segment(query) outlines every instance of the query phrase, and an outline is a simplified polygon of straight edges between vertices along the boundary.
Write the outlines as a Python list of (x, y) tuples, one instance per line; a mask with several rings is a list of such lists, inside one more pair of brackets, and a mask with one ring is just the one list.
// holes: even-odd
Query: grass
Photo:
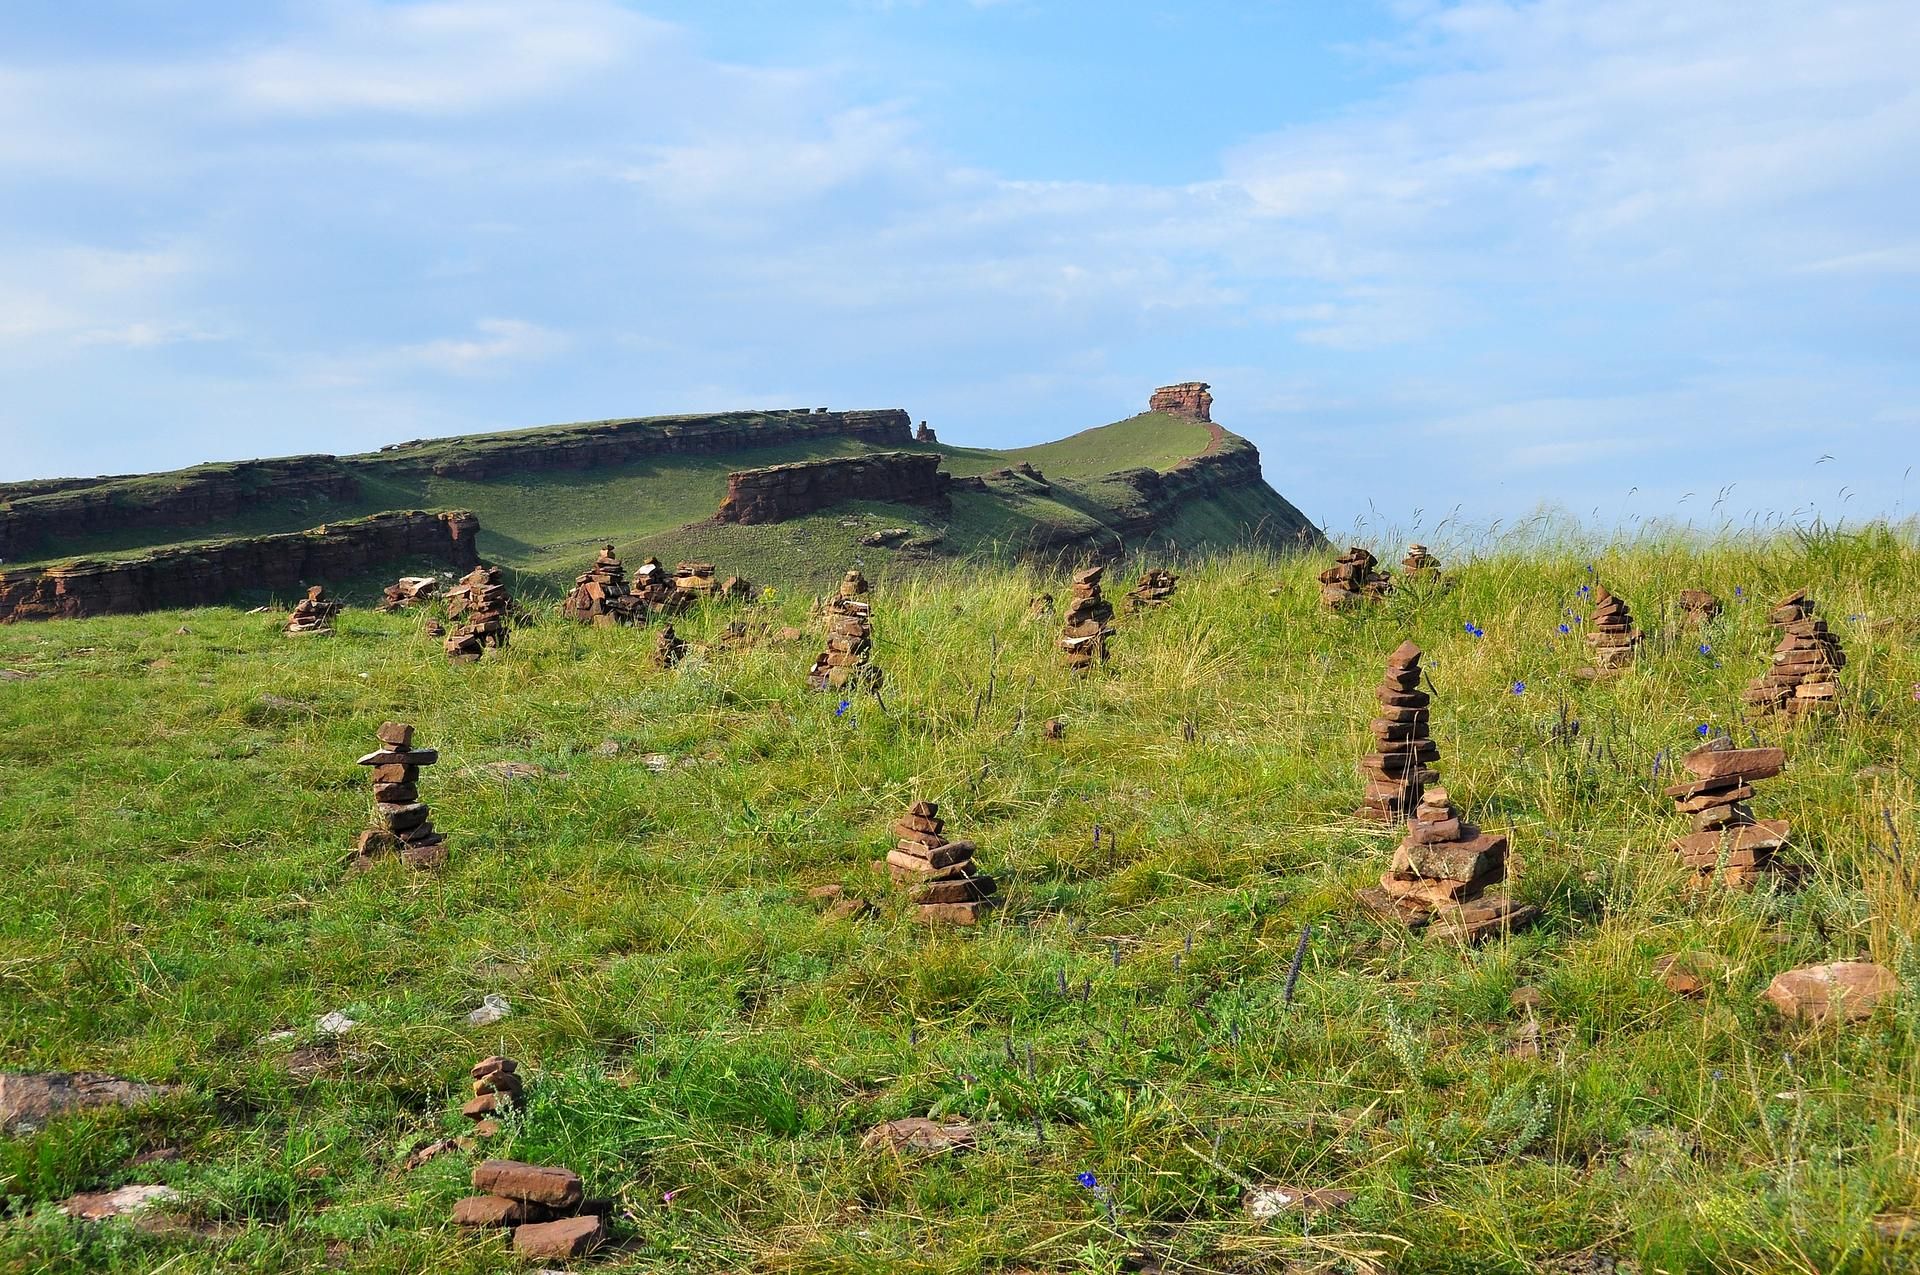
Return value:
[[(1612, 1253), (1651, 1271), (1860, 1272), (1912, 1269), (1868, 1224), (1877, 1212), (1918, 1206), (1913, 850), (1920, 677), (1920, 549), (1873, 534), (1699, 544), (1646, 541), (1587, 555), (1512, 543), (1455, 566), (1456, 586), (1342, 617), (1317, 606), (1317, 559), (1227, 555), (1192, 566), (1168, 610), (1121, 620), (1110, 667), (1074, 681), (1026, 601), (1064, 577), (998, 567), (943, 567), (875, 593), (885, 705), (801, 691), (814, 640), (651, 668), (647, 631), (580, 630), (547, 617), (475, 667), (449, 666), (412, 616), (348, 611), (333, 639), (283, 639), (277, 618), (216, 609), (0, 628), (0, 722), (0, 839), (10, 905), (0, 912), (0, 1054), (10, 1069), (95, 1069), (183, 1086), (154, 1109), (70, 1117), (0, 1145), (0, 1270), (497, 1272), (500, 1240), (445, 1223), (476, 1156), (458, 1152), (403, 1170), (417, 1144), (456, 1131), (466, 1066), (492, 1050), (520, 1058), (531, 1100), (490, 1153), (572, 1165), (622, 1210), (606, 1271), (1115, 1271), (1139, 1248), (1175, 1271), (1568, 1271), (1568, 1255)], [(1371, 920), (1353, 900), (1384, 868), (1394, 834), (1350, 817), (1383, 655), (1408, 635), (1429, 651), (1444, 783), (1477, 820), (1512, 833), (1516, 895), (1546, 909), (1538, 929), (1470, 953), (1428, 943)], [(1797, 891), (1690, 898), (1664, 844), (1681, 830), (1656, 777), (1706, 724), (1787, 743), (1790, 769), (1762, 785), (1755, 813), (1793, 821)], [(1002, 881), (1006, 905), (978, 932), (928, 932), (869, 868), (913, 798), (932, 798)], [(399, 717), (443, 756), (421, 785), (453, 852), (440, 873), (341, 870), (368, 807), (358, 756), (380, 720)], [(1807, 585), (1848, 649), (1845, 705), (1830, 721), (1746, 724), (1733, 707), (1771, 648), (1764, 603)], [(1756, 996), (1787, 966), (1858, 955), (1901, 972), (1897, 1002), (1851, 1030), (1786, 1026)], [(1606, 684), (1578, 680), (1580, 586), (1597, 577), (1629, 602), (1652, 637), (1639, 667)], [(51, 1206), (69, 1193), (155, 1179), (177, 1187), (198, 1236), (68, 1223)], [(860, 1150), (860, 1133), (882, 1119), (932, 1113), (985, 1122), (978, 1151), (921, 1162)], [(1238, 1209), (1249, 1182), (1353, 1190), (1343, 1210), (1257, 1223)], [(1676, 1000), (1651, 975), (1657, 955), (1711, 951), (1727, 968), (1703, 1001)], [(1704, 638), (1672, 631), (1670, 601), (1685, 586), (1715, 588), (1730, 610)], [(879, 901), (876, 917), (833, 922), (806, 905), (805, 889), (832, 881)], [(1514, 1056), (1516, 986), (1540, 988), (1541, 1057)], [(778, 580), (752, 616), (814, 630), (804, 592)], [(675, 623), (700, 641), (740, 613), (719, 606)], [(338, 1008), (360, 1024), (328, 1049), (311, 1024)], [(513, 1005), (495, 1028), (464, 1021), (490, 991)], [(1282, 994), (1299, 935), (1313, 926), (1292, 1005)], [(531, 761), (545, 776), (504, 782), (488, 766)]]

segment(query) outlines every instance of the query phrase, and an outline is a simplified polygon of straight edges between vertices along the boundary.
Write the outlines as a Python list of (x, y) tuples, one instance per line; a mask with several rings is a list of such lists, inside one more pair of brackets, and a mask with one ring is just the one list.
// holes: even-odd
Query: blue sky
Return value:
[(1907, 0), (1798, 4), (1617, 0), (1208, 4), (559, 0), (224, 2), (9, 0), (0, 29), (0, 478), (141, 470), (239, 456), (356, 450), (413, 437), (586, 418), (765, 405), (903, 406), (956, 443), (1030, 443), (1132, 413), (1156, 383), (1211, 380), (1219, 420), (1260, 444), (1269, 480), (1336, 533), (1360, 517), (1428, 527), (1451, 512), (1481, 525), (1553, 506), (1583, 518), (1909, 515), (1908, 468), (1920, 452), (1920, 7)]

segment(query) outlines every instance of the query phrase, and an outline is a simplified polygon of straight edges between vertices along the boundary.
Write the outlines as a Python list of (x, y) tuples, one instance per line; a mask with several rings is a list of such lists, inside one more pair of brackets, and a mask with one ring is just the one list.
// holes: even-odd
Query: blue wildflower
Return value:
[(1710, 654), (1712, 649), (1710, 644), (1704, 643), (1700, 643), (1698, 649), (1699, 653), (1704, 656)]
[(1558, 626), (1558, 632), (1563, 635), (1570, 634), (1570, 625), (1563, 623)]
[(1736, 597), (1744, 597), (1744, 591), (1742, 587), (1736, 585), (1734, 592)]
[(1584, 597), (1592, 595), (1593, 590), (1592, 584), (1582, 584), (1577, 591), (1578, 595)]
[(837, 718), (843, 716), (849, 709), (852, 706), (848, 700), (842, 699), (838, 704), (834, 711), (834, 716)]
[(1697, 727), (1697, 733), (1702, 737), (1710, 735), (1710, 725), (1703, 723)]
[(1511, 693), (1516, 695), (1523, 694), (1526, 689), (1526, 685), (1524, 681), (1516, 681), (1512, 684)]
[(1093, 1190), (1098, 1189), (1099, 1183), (1094, 1173), (1083, 1171), (1075, 1175), (1075, 1182), (1084, 1189)]

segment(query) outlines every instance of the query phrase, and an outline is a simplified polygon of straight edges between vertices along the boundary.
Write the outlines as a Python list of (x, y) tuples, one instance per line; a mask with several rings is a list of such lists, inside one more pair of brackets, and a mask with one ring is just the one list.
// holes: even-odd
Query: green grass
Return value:
[(1163, 470), (1206, 449), (1210, 433), (1205, 425), (1184, 418), (1161, 413), (1144, 413), (1112, 424), (1089, 429), (1054, 442), (1009, 451), (1003, 454), (1013, 463), (1026, 462), (1041, 470), (1049, 478), (1091, 478), (1129, 468), (1145, 466)]
[[(801, 691), (814, 640), (651, 668), (651, 634), (541, 623), (474, 667), (449, 666), (414, 616), (348, 611), (333, 639), (283, 639), (277, 617), (216, 609), (0, 628), (0, 713), (1, 1055), (9, 1069), (97, 1069), (184, 1086), (150, 1111), (73, 1117), (0, 1145), (0, 1270), (494, 1272), (510, 1266), (498, 1240), (447, 1226), (474, 1154), (400, 1168), (417, 1143), (455, 1131), (466, 1066), (496, 1049), (520, 1058), (532, 1101), (491, 1152), (572, 1165), (622, 1210), (606, 1271), (1112, 1271), (1139, 1246), (1176, 1271), (1524, 1272), (1597, 1250), (1661, 1271), (1898, 1271), (1913, 1261), (1871, 1233), (1874, 1213), (1916, 1205), (1916, 895), (1888, 859), (1890, 818), (1911, 866), (1920, 729), (1920, 549), (1882, 536), (1691, 546), (1650, 541), (1589, 556), (1511, 545), (1456, 568), (1457, 586), (1342, 617), (1317, 606), (1316, 559), (1223, 556), (1188, 571), (1169, 610), (1121, 620), (1110, 667), (1078, 681), (1057, 668), (1053, 622), (1026, 620), (1027, 599), (1063, 576), (955, 565), (875, 593), (885, 706)], [(1477, 820), (1512, 831), (1516, 894), (1546, 909), (1538, 929), (1470, 953), (1431, 944), (1370, 920), (1353, 898), (1383, 870), (1394, 834), (1350, 817), (1382, 657), (1409, 635), (1429, 650), (1444, 783)], [(1788, 772), (1762, 785), (1755, 812), (1793, 820), (1797, 891), (1690, 898), (1664, 844), (1680, 831), (1652, 769), (1722, 724), (1771, 648), (1764, 602), (1805, 584), (1849, 650), (1845, 706), (1832, 720), (1752, 728), (1789, 748)], [(1003, 883), (1006, 905), (978, 932), (927, 932), (873, 871), (891, 821), (914, 797), (932, 798)], [(403, 717), (444, 757), (421, 785), (453, 852), (440, 873), (341, 871), (368, 806), (358, 756), (380, 720)], [(1898, 1001), (1851, 1031), (1784, 1026), (1756, 996), (1789, 965), (1864, 954), (1901, 972)], [(1582, 682), (1577, 635), (1559, 635), (1591, 563), (1653, 635), (1640, 666), (1611, 683)], [(51, 1203), (74, 1191), (154, 1179), (177, 1186), (203, 1238), (63, 1222)], [(985, 1122), (977, 1152), (901, 1162), (858, 1145), (877, 1120), (933, 1113)], [(1247, 1181), (1355, 1191), (1343, 1211), (1260, 1224), (1238, 1211)], [(1728, 972), (1701, 1002), (1675, 1000), (1650, 973), (1655, 956), (1685, 949), (1720, 954)], [(1669, 630), (1670, 599), (1694, 584), (1721, 592), (1730, 611), (1703, 639)], [(875, 898), (878, 916), (825, 920), (801, 896), (828, 881)], [(1518, 985), (1541, 988), (1543, 1057), (1512, 1057)], [(307, 1074), (287, 1066), (331, 1009), (361, 1024)], [(808, 628), (806, 585), (774, 578), (753, 617)], [(469, 1028), (464, 1015), (491, 991), (514, 1006), (497, 1028)], [(675, 622), (699, 642), (740, 612), (720, 606)], [(1315, 927), (1293, 1005), (1281, 995), (1302, 926)], [(484, 768), (511, 759), (549, 772), (508, 785)], [(1114, 1207), (1074, 1184), (1094, 1172)]]

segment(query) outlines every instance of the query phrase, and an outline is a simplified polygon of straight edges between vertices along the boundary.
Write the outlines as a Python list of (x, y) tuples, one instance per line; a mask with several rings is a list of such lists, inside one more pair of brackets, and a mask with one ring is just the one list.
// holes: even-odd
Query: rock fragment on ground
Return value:
[(1832, 1020), (1857, 1021), (1870, 1017), (1877, 1005), (1896, 991), (1898, 979), (1890, 970), (1871, 962), (1843, 961), (1792, 969), (1775, 976), (1763, 996), (1787, 1018), (1817, 1024)]
[(157, 1085), (96, 1073), (22, 1073), (0, 1072), (0, 1132), (35, 1132), (53, 1118), (71, 1111), (114, 1106), (136, 1107), (176, 1091), (174, 1086)]

